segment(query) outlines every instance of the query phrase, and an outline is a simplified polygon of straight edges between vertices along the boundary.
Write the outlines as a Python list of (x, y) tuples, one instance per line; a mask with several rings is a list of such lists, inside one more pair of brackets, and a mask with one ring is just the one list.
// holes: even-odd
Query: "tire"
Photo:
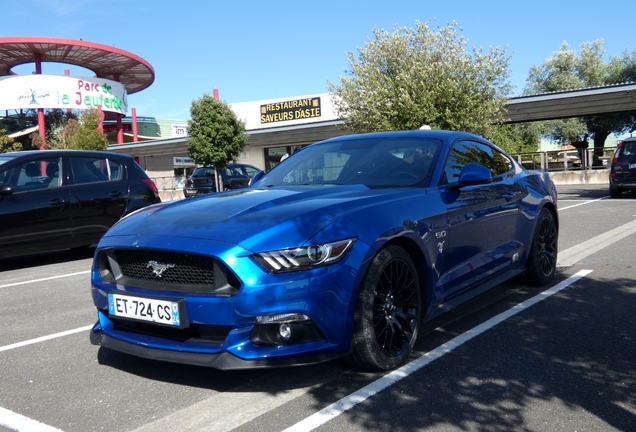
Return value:
[(621, 198), (622, 196), (622, 192), (620, 189), (616, 188), (611, 188), (610, 186), (610, 194), (611, 198)]
[(533, 235), (531, 249), (525, 274), (527, 282), (533, 285), (546, 285), (550, 283), (554, 277), (557, 263), (558, 243), (558, 231), (554, 217), (548, 209), (543, 208), (539, 214), (534, 234)]
[(364, 278), (359, 295), (355, 315), (351, 351), (347, 358), (348, 363), (361, 368), (372, 370), (386, 370), (394, 368), (406, 362), (417, 339), (419, 324), (421, 317), (421, 293), (418, 275), (413, 261), (402, 248), (395, 246), (388, 246), (375, 256)]

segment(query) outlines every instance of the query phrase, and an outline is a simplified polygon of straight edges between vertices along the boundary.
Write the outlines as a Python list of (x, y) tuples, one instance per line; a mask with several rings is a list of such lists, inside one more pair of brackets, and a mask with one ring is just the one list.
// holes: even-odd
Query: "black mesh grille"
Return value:
[[(134, 279), (150, 281), (159, 283), (202, 286), (214, 286), (214, 258), (196, 255), (153, 250), (116, 250), (115, 255), (123, 276)], [(159, 265), (165, 265), (170, 266), (159, 277), (153, 273), (153, 266), (150, 262), (155, 262)]]

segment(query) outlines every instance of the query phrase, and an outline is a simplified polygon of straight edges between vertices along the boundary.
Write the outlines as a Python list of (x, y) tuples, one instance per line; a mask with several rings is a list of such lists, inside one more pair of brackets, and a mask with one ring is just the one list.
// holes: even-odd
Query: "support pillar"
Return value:
[[(117, 140), (117, 144), (122, 144), (124, 143), (123, 134), (123, 126), (122, 121), (123, 115), (117, 112), (116, 116), (116, 120)], [(114, 81), (119, 82), (120, 82), (120, 77), (119, 73), (114, 73), (113, 75)]]
[[(46, 133), (45, 124), (44, 111), (42, 108), (38, 108), (37, 111), (38, 125), (38, 129), (39, 135), (41, 139), (40, 150), (44, 150), (46, 147)], [(38, 52), (35, 55), (35, 63), (36, 71), (35, 69), (36, 74), (42, 74), (41, 56)]]
[(133, 142), (138, 142), (138, 130), (136, 112), (136, 108), (132, 107), (132, 124), (133, 138)]

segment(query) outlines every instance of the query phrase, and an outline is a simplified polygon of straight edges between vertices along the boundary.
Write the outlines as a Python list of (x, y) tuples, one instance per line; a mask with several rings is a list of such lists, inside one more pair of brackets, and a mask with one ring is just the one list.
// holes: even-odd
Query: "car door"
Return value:
[(102, 155), (84, 155), (78, 154), (69, 157), (72, 176), (72, 183), (70, 187), (72, 224), (72, 232), (76, 241), (87, 245), (97, 242), (108, 229), (123, 216), (127, 205), (129, 190), (124, 169), (119, 161)]
[(222, 175), (224, 180), (224, 185), (226, 188), (228, 184), (232, 189), (244, 188), (249, 185), (249, 177), (241, 171), (239, 167), (234, 165), (235, 166), (228, 166), (222, 171)]
[(68, 187), (62, 180), (62, 157), (33, 156), (27, 160), (19, 160), (0, 170), (0, 183), (8, 184), (13, 187), (13, 193), (0, 195), (0, 254), (5, 256), (68, 247), (71, 234), (71, 218)]
[[(519, 217), (519, 203), (523, 195), (523, 189), (514, 183), (515, 166), (507, 156), (485, 143), (467, 140), (462, 140), (453, 145), (445, 164), (441, 182), (444, 189), (443, 194), (447, 209), (448, 225), (446, 272), (438, 283), (444, 286), (445, 297), (451, 297), (504, 271), (518, 258), (518, 253), (522, 245), (514, 239)], [(487, 183), (456, 187), (460, 172), (465, 165), (472, 162), (485, 166), (490, 169), (493, 175), (492, 181)]]

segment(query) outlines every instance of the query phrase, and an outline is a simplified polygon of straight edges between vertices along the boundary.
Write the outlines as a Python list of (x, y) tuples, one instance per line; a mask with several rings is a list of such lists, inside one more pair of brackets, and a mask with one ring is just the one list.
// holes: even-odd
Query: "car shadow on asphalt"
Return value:
[(147, 379), (181, 385), (201, 388), (221, 392), (231, 390), (235, 392), (262, 392), (272, 394), (315, 385), (323, 383), (348, 372), (351, 368), (341, 361), (337, 360), (307, 366), (263, 369), (250, 369), (225, 371), (207, 367), (177, 364), (142, 358), (118, 352), (101, 346), (98, 351), (97, 358), (99, 365), (114, 368), (126, 373), (136, 375)]
[[(636, 298), (636, 282), (632, 279), (608, 279), (602, 280), (585, 279), (502, 323), (449, 353), (442, 359), (432, 362), (409, 377), (388, 388), (344, 415), (351, 430), (410, 431), (451, 429), (456, 430), (520, 431), (569, 429), (636, 430), (636, 388), (634, 384), (636, 349), (636, 322), (633, 318)], [(471, 321), (482, 321), (481, 312), (491, 315), (490, 307), (467, 318), (431, 333), (417, 347), (421, 355), (470, 329)], [(313, 410), (319, 410), (332, 403), (339, 389), (326, 385), (311, 392), (314, 402)], [(249, 430), (250, 423), (236, 431)]]
[[(209, 389), (216, 391), (239, 391), (256, 392), (260, 391), (273, 394), (320, 383), (324, 384), (343, 375), (348, 375), (346, 386), (336, 393), (345, 396), (347, 390), (355, 391), (358, 386), (363, 386), (381, 377), (385, 373), (357, 370), (342, 359), (334, 360), (319, 364), (267, 369), (252, 369), (224, 371), (206, 367), (172, 363), (142, 358), (115, 351), (101, 346), (98, 351), (97, 359), (99, 364), (148, 379), (182, 385)], [(507, 298), (521, 287), (514, 282), (506, 282), (439, 316), (430, 321), (421, 324), (417, 346), (437, 329), (448, 326), (486, 308), (491, 307), (491, 313), (496, 314), (508, 307), (508, 303), (503, 303), (502, 299)], [(521, 297), (534, 296), (534, 289), (530, 291)], [(499, 303), (498, 307), (492, 309), (494, 303)]]
[[(633, 360), (636, 356), (636, 323), (633, 319), (633, 305), (636, 299), (636, 283), (631, 279), (585, 279), (498, 325), (495, 331), (488, 331), (418, 371), (345, 414), (360, 430), (395, 430), (397, 418), (402, 432), (450, 426), (463, 430), (474, 428), (476, 423), (490, 430), (550, 430), (558, 427), (543, 422), (559, 418), (558, 409), (571, 413), (564, 421), (578, 427), (582, 420), (576, 412), (591, 413), (594, 427), (599, 424), (620, 430), (636, 430), (636, 417), (629, 407), (636, 406), (636, 388), (633, 384), (636, 371)], [(154, 380), (224, 392), (260, 392), (273, 395), (293, 389), (311, 386), (307, 394), (313, 400), (311, 409), (317, 411), (362, 388), (386, 374), (357, 371), (338, 361), (294, 368), (258, 370), (225, 371), (142, 359), (101, 348), (98, 353), (99, 364)], [(545, 290), (506, 282), (468, 304), (425, 324), (413, 357), (421, 356), (488, 319)], [(568, 277), (565, 271), (560, 271), (554, 284)], [(247, 423), (236, 430), (250, 430), (253, 424)], [(290, 415), (289, 422), (301, 421)]]
[[(590, 184), (583, 187), (576, 185), (557, 185), (557, 192), (559, 196), (559, 199), (568, 200), (579, 198), (583, 200), (589, 200), (608, 197), (610, 193), (608, 185)], [(627, 190), (622, 193), (622, 198), (629, 199), (636, 198), (636, 193), (631, 190)]]
[(24, 255), (14, 257), (0, 258), (0, 272), (11, 270), (26, 269), (48, 265), (52, 265), (74, 261), (89, 259), (93, 257), (95, 250), (95, 245), (88, 247), (84, 247), (73, 249), (66, 249), (55, 251)]

